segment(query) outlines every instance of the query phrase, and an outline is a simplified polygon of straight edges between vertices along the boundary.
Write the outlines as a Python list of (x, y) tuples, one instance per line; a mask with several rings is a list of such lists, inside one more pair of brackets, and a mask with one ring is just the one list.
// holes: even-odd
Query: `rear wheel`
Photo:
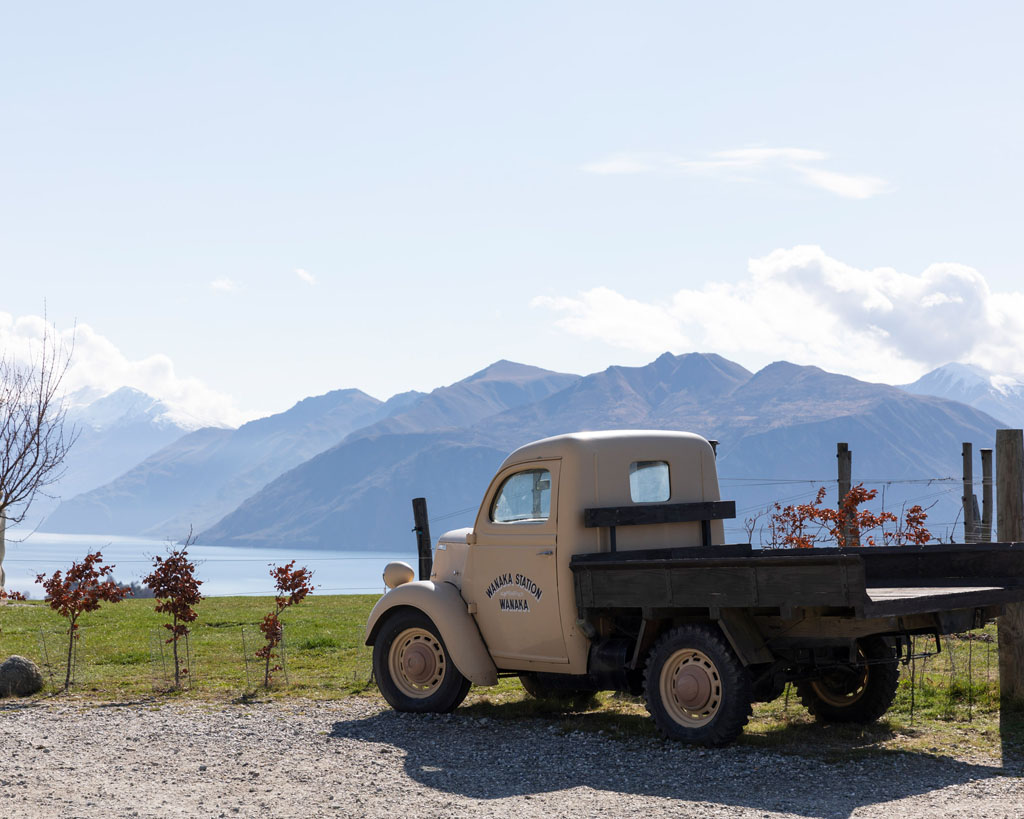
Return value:
[(895, 699), (900, 671), (890, 648), (881, 638), (871, 637), (858, 642), (859, 663), (828, 670), (818, 678), (797, 683), (797, 691), (803, 704), (820, 722), (835, 722), (871, 723), (881, 717), (890, 707)]
[(713, 746), (728, 744), (740, 734), (751, 713), (751, 683), (749, 674), (716, 628), (705, 625), (689, 625), (674, 628), (659, 639), (650, 653), (645, 674), (645, 691), (648, 708), (661, 731), (669, 738)]
[(411, 609), (394, 613), (381, 627), (373, 648), (373, 666), (379, 689), (388, 703), (397, 711), (446, 713), (454, 710), (466, 697), (471, 684), (458, 670), (451, 661), (447, 649), (431, 619), (418, 610)]

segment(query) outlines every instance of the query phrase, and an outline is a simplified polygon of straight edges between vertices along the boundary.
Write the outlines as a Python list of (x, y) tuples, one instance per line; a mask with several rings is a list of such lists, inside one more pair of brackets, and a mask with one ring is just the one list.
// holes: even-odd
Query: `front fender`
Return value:
[(488, 686), (497, 684), (497, 670), (461, 595), (455, 586), (447, 582), (415, 581), (400, 585), (385, 594), (374, 607), (367, 622), (365, 641), (366, 645), (373, 645), (380, 627), (387, 612), (398, 607), (410, 607), (422, 611), (435, 624), (456, 668), (474, 684)]

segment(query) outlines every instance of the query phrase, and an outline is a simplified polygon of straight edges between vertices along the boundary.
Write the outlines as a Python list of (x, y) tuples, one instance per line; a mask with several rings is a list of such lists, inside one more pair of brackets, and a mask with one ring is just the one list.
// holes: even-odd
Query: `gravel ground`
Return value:
[(290, 700), (247, 705), (165, 701), (114, 705), (52, 701), (0, 705), (5, 728), (0, 741), (0, 817), (387, 817), (726, 817), (934, 817), (939, 816), (1024, 817), (1024, 783), (1019, 770), (909, 753), (877, 755), (836, 763), (738, 746), (715, 750), (698, 749), (646, 738), (619, 739), (591, 733), (564, 734), (552, 721), (539, 718), (506, 722), (464, 715), (418, 716), (392, 713), (377, 699), (356, 698), (333, 702)]

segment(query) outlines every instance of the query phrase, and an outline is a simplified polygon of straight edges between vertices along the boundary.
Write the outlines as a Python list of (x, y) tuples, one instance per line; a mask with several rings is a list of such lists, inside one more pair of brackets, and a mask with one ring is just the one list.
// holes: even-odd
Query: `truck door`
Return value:
[(557, 579), (557, 512), (559, 460), (548, 460), (506, 468), (496, 478), (478, 516), (474, 544), (469, 548), (462, 591), (467, 602), (475, 605), (475, 616), (484, 639), (497, 664), (509, 668), (529, 668), (529, 664), (520, 661), (568, 663), (560, 618)]

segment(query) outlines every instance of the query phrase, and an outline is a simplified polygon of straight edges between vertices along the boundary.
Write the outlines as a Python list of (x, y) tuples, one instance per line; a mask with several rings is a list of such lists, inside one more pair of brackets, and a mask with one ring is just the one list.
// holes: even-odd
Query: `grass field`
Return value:
[[(363, 643), (364, 624), (377, 596), (313, 596), (285, 613), (285, 660), (270, 689), (263, 688), (263, 668), (253, 652), (262, 644), (257, 624), (273, 608), (272, 598), (232, 597), (205, 599), (197, 608), (199, 616), (190, 639), (191, 659), (187, 691), (170, 692), (173, 673), (162, 616), (153, 612), (154, 600), (128, 600), (82, 616), (72, 696), (104, 701), (134, 701), (172, 697), (246, 701), (255, 698), (294, 696), (327, 699), (356, 695), (377, 696), (371, 680), (371, 652)], [(757, 705), (741, 742), (781, 750), (791, 747), (839, 757), (868, 751), (900, 749), (993, 760), (1018, 747), (1024, 735), (1019, 717), (1004, 715), (1000, 726), (995, 626), (944, 641), (942, 653), (903, 667), (897, 701), (885, 719), (871, 727), (823, 726), (814, 723), (791, 688), (775, 702)], [(563, 731), (603, 731), (612, 735), (656, 735), (640, 698), (605, 693), (570, 709), (529, 699), (515, 678), (506, 678), (493, 688), (474, 688), (463, 709), (498, 720), (537, 715), (554, 720)], [(62, 696), (67, 639), (65, 621), (40, 601), (0, 605), (0, 658), (19, 653), (41, 664), (48, 684), (40, 696)], [(935, 649), (924, 637), (916, 645), (919, 652)]]

